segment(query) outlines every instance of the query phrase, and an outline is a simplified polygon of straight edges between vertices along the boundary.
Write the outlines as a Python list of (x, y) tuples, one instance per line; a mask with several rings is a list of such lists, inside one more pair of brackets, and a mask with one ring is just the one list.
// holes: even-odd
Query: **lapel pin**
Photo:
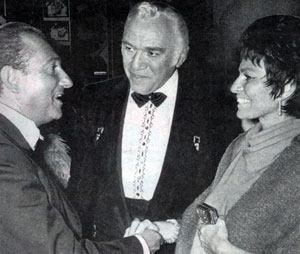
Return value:
[(193, 141), (195, 149), (198, 151), (200, 150), (200, 137), (198, 136), (193, 136)]
[(104, 130), (104, 127), (98, 127), (96, 132), (96, 136), (95, 140), (98, 141), (100, 138)]

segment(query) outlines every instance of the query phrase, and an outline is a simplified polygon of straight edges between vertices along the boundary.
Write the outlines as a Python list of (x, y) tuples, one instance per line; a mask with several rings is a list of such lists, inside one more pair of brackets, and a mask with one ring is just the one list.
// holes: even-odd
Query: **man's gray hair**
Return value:
[(124, 29), (126, 32), (127, 27), (132, 20), (137, 17), (145, 20), (150, 19), (154, 19), (163, 16), (170, 20), (174, 26), (174, 32), (180, 35), (179, 42), (182, 45), (183, 49), (189, 47), (189, 34), (187, 25), (184, 19), (180, 13), (174, 8), (167, 4), (163, 2), (140, 2), (133, 7), (130, 11), (128, 15)]
[(21, 36), (27, 34), (32, 34), (40, 38), (45, 39), (43, 33), (39, 30), (27, 24), (19, 22), (10, 22), (1, 26), (0, 27), (0, 71), (5, 65), (11, 66), (16, 69), (25, 71), (28, 64), (28, 61), (34, 52), (30, 52), (26, 50), (26, 46)]
[[(0, 70), (5, 66), (10, 66), (16, 69), (24, 71), (26, 73), (28, 62), (32, 55), (36, 52), (26, 49), (26, 46), (22, 38), (22, 35), (31, 34), (41, 38), (45, 39), (45, 37), (41, 31), (27, 24), (19, 22), (10, 22), (0, 26)], [(0, 94), (1, 92), (2, 83), (0, 80)]]

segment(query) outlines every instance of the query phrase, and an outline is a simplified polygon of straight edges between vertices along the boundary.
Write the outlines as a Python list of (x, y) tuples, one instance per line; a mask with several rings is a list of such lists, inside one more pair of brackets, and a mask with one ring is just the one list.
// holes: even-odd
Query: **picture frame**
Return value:
[(70, 22), (66, 21), (59, 21), (55, 20), (57, 21), (48, 21), (44, 22), (44, 25), (43, 30), (49, 37), (50, 38), (58, 43), (66, 46), (70, 46), (71, 44), (70, 24)]
[(70, 14), (70, 4), (69, 0), (43, 0), (43, 17), (44, 21), (51, 20), (69, 20)]
[(4, 24), (5, 22), (6, 24), (6, 0), (0, 0), (0, 25)]

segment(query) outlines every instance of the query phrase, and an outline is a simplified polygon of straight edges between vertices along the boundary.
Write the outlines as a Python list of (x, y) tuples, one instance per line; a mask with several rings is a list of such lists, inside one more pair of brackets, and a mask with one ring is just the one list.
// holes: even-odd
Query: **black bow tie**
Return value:
[(145, 95), (139, 94), (135, 92), (134, 91), (131, 95), (133, 99), (139, 107), (141, 107), (146, 104), (149, 100), (157, 107), (159, 107), (163, 102), (165, 100), (167, 96), (165, 94), (158, 92)]

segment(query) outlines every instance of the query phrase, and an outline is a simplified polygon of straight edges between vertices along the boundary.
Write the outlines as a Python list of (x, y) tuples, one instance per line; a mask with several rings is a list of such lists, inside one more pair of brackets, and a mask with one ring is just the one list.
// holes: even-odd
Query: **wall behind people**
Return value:
[[(217, 109), (211, 113), (218, 123), (213, 127), (226, 137), (223, 142), (225, 147), (241, 130), (239, 121), (235, 118), (235, 102), (228, 91), (228, 87), (237, 74), (238, 56), (235, 49), (242, 30), (257, 18), (274, 14), (286, 14), (299, 15), (300, 2), (296, 0), (267, 0), (263, 1), (257, 0), (200, 0), (162, 0), (174, 6), (186, 18), (190, 32), (190, 52), (187, 60), (181, 69), (195, 77), (200, 72), (205, 74), (207, 82), (199, 85), (199, 89), (206, 93), (212, 108)], [(70, 74), (75, 84), (72, 93), (73, 98), (66, 98), (73, 103), (76, 99), (84, 84), (95, 81), (91, 70), (105, 63), (97, 56), (94, 62), (93, 54), (102, 46), (104, 32), (107, 37), (108, 44), (106, 61), (108, 65), (108, 76), (113, 77), (123, 74), (123, 70), (120, 46), (124, 23), (130, 6), (134, 4), (139, 0), (70, 0), (71, 10), (73, 50), (72, 54), (65, 54), (56, 49), (62, 56), (66, 71)], [(10, 0), (6, 1), (8, 20), (22, 21), (41, 28), (43, 19), (42, 14), (42, 1), (38, 0)], [(87, 61), (82, 58), (87, 55), (91, 55), (93, 60)], [(108, 19), (106, 23), (100, 20), (100, 15)], [(75, 64), (74, 58), (78, 60), (81, 65)]]
[[(235, 136), (235, 133), (240, 131), (240, 122), (235, 118), (235, 114), (233, 110), (236, 102), (232, 99), (232, 95), (230, 95), (228, 87), (236, 77), (239, 61), (239, 57), (237, 47), (239, 46), (238, 41), (243, 30), (256, 19), (266, 16), (280, 14), (300, 15), (300, 2), (296, 0), (288, 0), (284, 1), (278, 0), (264, 0), (266, 1), (254, 0), (249, 1), (247, 0), (213, 0), (213, 25), (210, 33), (208, 33), (210, 44), (209, 54), (205, 61), (209, 71), (208, 75), (213, 81), (210, 85), (214, 85), (213, 92), (216, 97), (216, 101), (224, 106), (224, 116), (221, 114), (217, 116), (225, 124), (219, 126), (219, 131), (230, 138), (225, 140), (225, 143)], [(232, 129), (228, 130), (231, 125)]]
[(264, 0), (266, 1), (254, 0), (249, 1), (241, 0), (214, 0), (213, 2), (214, 22), (220, 37), (218, 37), (221, 43), (216, 43), (213, 52), (216, 52), (216, 55), (224, 55), (218, 59), (218, 63), (224, 62), (229, 73), (233, 69), (235, 70), (239, 61), (236, 57), (236, 51), (235, 49), (238, 45), (238, 41), (243, 30), (251, 23), (255, 20), (264, 16), (285, 14), (294, 15), (300, 15), (300, 2), (296, 0), (288, 0), (284, 1), (278, 0)]

